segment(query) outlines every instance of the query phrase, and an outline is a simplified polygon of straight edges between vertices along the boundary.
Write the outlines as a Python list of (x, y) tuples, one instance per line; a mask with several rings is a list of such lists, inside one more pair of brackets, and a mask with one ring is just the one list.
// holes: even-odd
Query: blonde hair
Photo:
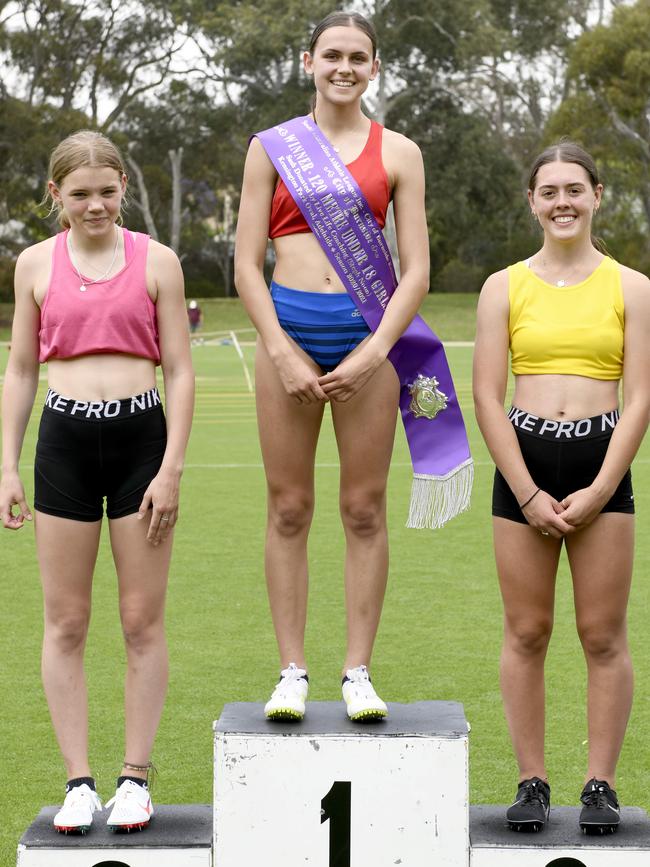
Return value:
[[(90, 130), (81, 130), (72, 134), (59, 143), (50, 156), (48, 178), (59, 188), (68, 174), (81, 167), (108, 168), (115, 169), (121, 178), (126, 172), (123, 158), (117, 146), (103, 134)], [(70, 228), (68, 217), (61, 203), (53, 198), (47, 187), (42, 204), (50, 204), (48, 216), (56, 211), (59, 224), (64, 228)]]

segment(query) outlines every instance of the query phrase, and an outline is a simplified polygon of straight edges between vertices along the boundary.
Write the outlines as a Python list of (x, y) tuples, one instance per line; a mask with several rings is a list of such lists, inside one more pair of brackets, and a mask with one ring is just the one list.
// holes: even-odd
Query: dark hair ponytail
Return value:
[(366, 34), (370, 40), (372, 45), (372, 55), (374, 60), (377, 53), (377, 37), (375, 29), (371, 22), (360, 14), (355, 12), (351, 13), (340, 11), (334, 11), (321, 20), (316, 26), (312, 33), (309, 45), (309, 53), (313, 54), (317, 42), (324, 31), (333, 27), (342, 26), (356, 27)]

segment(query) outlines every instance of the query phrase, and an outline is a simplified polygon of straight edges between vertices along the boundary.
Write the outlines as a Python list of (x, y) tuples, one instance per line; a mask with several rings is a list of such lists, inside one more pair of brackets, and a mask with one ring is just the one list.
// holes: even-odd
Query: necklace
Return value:
[(90, 281), (85, 281), (75, 261), (76, 254), (73, 247), (71, 234), (68, 232), (68, 242), (70, 258), (71, 263), (79, 278), (80, 282), (79, 291), (83, 292), (87, 291), (87, 287), (101, 281), (107, 277), (114, 265), (116, 258), (119, 241), (119, 230), (115, 226), (116, 235), (115, 244), (111, 261), (107, 269), (101, 276)]
[[(575, 274), (579, 267), (574, 265), (567, 273), (565, 278), (552, 281), (555, 286), (559, 288), (563, 288), (568, 285), (570, 285), (570, 279)], [(546, 261), (542, 260), (539, 264), (541, 265), (542, 269), (547, 269), (548, 265)], [(529, 267), (532, 266), (532, 258), (529, 263)]]

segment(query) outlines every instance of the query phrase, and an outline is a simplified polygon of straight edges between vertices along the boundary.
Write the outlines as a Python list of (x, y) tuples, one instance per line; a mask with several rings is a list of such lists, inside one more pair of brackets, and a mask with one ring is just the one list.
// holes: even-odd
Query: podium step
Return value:
[(650, 867), (650, 819), (644, 810), (634, 807), (623, 807), (621, 813), (621, 825), (617, 833), (604, 836), (585, 836), (578, 827), (579, 807), (551, 807), (551, 819), (544, 831), (537, 833), (520, 833), (509, 830), (505, 821), (506, 806), (481, 805), (470, 807), (470, 867), (564, 867)]
[(51, 824), (58, 807), (44, 807), (30, 827), (25, 831), (18, 845), (17, 867), (212, 867), (212, 805), (155, 805), (155, 815), (147, 829), (129, 834), (113, 834), (108, 831), (105, 823), (109, 812), (96, 813), (91, 831), (85, 835), (65, 835), (57, 833)]
[(227, 704), (215, 726), (214, 856), (217, 867), (238, 867), (261, 864), (265, 867), (361, 867), (398, 864), (404, 867), (468, 867), (468, 727), (461, 704), (453, 702), (434, 701), (389, 705), (388, 720), (363, 724), (349, 722), (342, 702), (310, 702), (305, 720), (300, 723), (271, 723), (264, 718), (263, 704)]

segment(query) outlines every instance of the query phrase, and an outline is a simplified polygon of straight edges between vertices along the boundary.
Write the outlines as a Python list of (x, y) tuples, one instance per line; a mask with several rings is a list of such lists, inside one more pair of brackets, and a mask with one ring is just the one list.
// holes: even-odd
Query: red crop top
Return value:
[[(370, 132), (365, 146), (361, 154), (346, 167), (357, 182), (373, 213), (380, 227), (385, 227), (386, 214), (391, 195), (388, 178), (381, 157), (383, 126), (371, 120)], [(273, 196), (269, 228), (269, 235), (271, 239), (287, 235), (310, 232), (309, 226), (283, 181), (280, 179)]]

